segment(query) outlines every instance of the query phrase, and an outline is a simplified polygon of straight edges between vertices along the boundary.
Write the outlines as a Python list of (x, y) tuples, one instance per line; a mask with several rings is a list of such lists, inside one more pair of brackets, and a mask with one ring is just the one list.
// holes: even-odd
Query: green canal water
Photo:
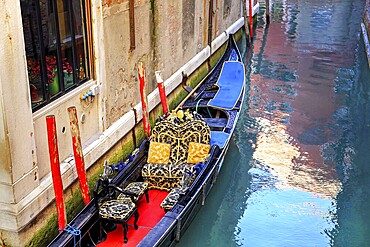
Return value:
[(360, 24), (365, 4), (363, 0), (300, 1), (296, 0), (277, 0), (272, 4), (271, 23), (267, 26), (264, 20), (264, 7), (262, 3), (255, 34), (251, 55), (245, 52), (245, 43), (240, 43), (248, 68), (247, 77), (248, 89), (242, 114), (217, 182), (197, 216), (177, 246), (283, 246), (330, 246), (357, 247), (370, 246), (370, 73), (362, 40)]

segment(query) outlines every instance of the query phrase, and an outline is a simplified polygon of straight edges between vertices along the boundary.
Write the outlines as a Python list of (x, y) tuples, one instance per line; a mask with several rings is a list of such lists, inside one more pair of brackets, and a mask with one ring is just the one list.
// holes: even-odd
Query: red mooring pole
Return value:
[(74, 157), (75, 159), (76, 168), (78, 176), (83, 199), (83, 200), (86, 206), (90, 201), (89, 190), (89, 188), (87, 182), (86, 173), (84, 163), (84, 159), (82, 149), (80, 134), (78, 123), (77, 112), (75, 107), (74, 106), (68, 108), (68, 113), (70, 121), (70, 127), (72, 139)]
[(65, 207), (63, 195), (63, 186), (60, 169), (59, 157), (57, 140), (56, 123), (54, 115), (50, 115), (46, 117), (47, 132), (50, 162), (52, 177), (54, 190), (56, 201), (56, 205), (58, 221), (59, 232), (63, 231), (66, 226), (66, 220)]
[(150, 135), (151, 129), (149, 122), (149, 115), (147, 109), (147, 100), (145, 92), (145, 71), (142, 63), (140, 61), (138, 64), (138, 76), (140, 83), (140, 93), (141, 97), (142, 109), (143, 121), (144, 131), (147, 137), (151, 136)]
[(249, 31), (251, 39), (252, 41), (253, 37), (253, 11), (252, 0), (249, 0), (249, 29), (250, 29)]
[(269, 24), (270, 22), (270, 2), (269, 4), (270, 0), (266, 0), (266, 23)]
[(165, 89), (163, 85), (163, 80), (161, 76), (160, 71), (156, 71), (155, 74), (157, 82), (157, 84), (159, 91), (161, 103), (162, 104), (163, 114), (167, 114), (168, 112), (168, 105), (167, 105)]

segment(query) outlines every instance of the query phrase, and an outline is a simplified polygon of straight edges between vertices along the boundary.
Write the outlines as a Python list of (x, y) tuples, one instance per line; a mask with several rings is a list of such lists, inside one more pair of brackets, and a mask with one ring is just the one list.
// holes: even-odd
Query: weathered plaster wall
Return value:
[[(35, 161), (35, 143), (33, 138), (34, 132), (32, 122), (32, 115), (30, 111), (30, 97), (27, 84), (21, 82), (26, 80), (27, 76), (25, 68), (24, 45), (21, 39), (24, 36), (22, 30), (18, 28), (21, 24), (19, 20), (20, 14), (19, 10), (20, 6), (19, 2), (8, 3), (12, 1), (1, 1), (0, 6), (0, 24), (2, 28), (2, 34), (0, 37), (0, 65), (1, 85), (3, 112), (3, 117), (5, 128), (5, 132), (7, 137), (3, 146), (4, 152), (11, 151), (4, 157), (8, 157), (2, 165), (7, 172), (1, 175), (0, 184), (2, 190), (13, 195), (0, 198), (0, 202), (11, 203), (17, 203), (38, 185), (38, 176), (37, 167)], [(5, 150), (8, 145), (9, 150)], [(17, 106), (23, 106), (21, 109)], [(11, 166), (8, 162), (11, 161)]]
[[(0, 178), (0, 196), (3, 202), (9, 202), (13, 201), (13, 192), (11, 188), (12, 179), (11, 172), (12, 167), (11, 166), (11, 162), (9, 142), (6, 132), (7, 131), (7, 127), (3, 103), (0, 99), (0, 174), (2, 174)], [(2, 79), (0, 74), (0, 85), (2, 84)], [(2, 90), (0, 86), (0, 96), (2, 94)]]
[[(155, 7), (157, 10), (156, 26), (157, 31), (155, 37), (158, 43), (155, 60), (157, 61), (155, 69), (162, 70), (162, 76), (166, 78), (170, 76), (173, 72), (183, 64), (183, 51), (185, 54), (192, 53), (182, 46), (182, 33), (186, 32), (182, 25), (182, 19), (186, 17), (186, 13), (182, 13), (182, 4), (187, 1), (165, 1), (155, 1)], [(189, 38), (188, 43), (193, 35), (191, 31), (190, 33), (186, 33)], [(187, 16), (190, 20), (191, 16)], [(191, 19), (189, 22), (193, 22)]]
[[(236, 17), (241, 17), (241, 9), (240, 2), (235, 3), (235, 1), (228, 2), (228, 0), (218, 0), (219, 10), (219, 12), (217, 16), (217, 31), (216, 36), (220, 35), (220, 33), (224, 30), (228, 28), (228, 22)], [(224, 2), (224, 3), (221, 2), (225, 1)]]
[[(198, 15), (196, 15), (196, 7), (195, 0), (184, 0), (182, 6), (182, 10), (181, 12), (183, 17), (182, 20), (182, 24), (183, 30), (181, 31), (179, 36), (182, 38), (182, 49), (185, 55), (187, 50), (188, 51), (190, 47), (194, 46), (194, 42), (195, 34), (196, 34), (200, 33), (195, 31), (198, 30), (199, 26), (195, 25)], [(201, 44), (202, 49), (203, 48), (203, 44)], [(177, 29), (172, 30), (175, 31), (179, 29)], [(201, 7), (203, 7), (202, 4)], [(205, 12), (201, 13), (202, 14)]]
[[(122, 3), (112, 2), (103, 7), (103, 29), (105, 40), (106, 80), (106, 104), (107, 110), (106, 115), (108, 127), (118, 119), (125, 113), (132, 109), (133, 106), (138, 103), (140, 98), (137, 77), (136, 66), (138, 61), (142, 61), (146, 69), (147, 75), (151, 75), (152, 58), (151, 33), (151, 14), (149, 1), (144, 1), (136, 2), (135, 7), (135, 32), (136, 48), (130, 52), (130, 37), (129, 10), (128, 0)], [(153, 87), (147, 89), (153, 90)]]
[[(97, 133), (99, 133), (99, 127), (97, 121), (99, 119), (97, 107), (100, 96), (96, 97), (92, 103), (80, 103), (79, 94), (75, 91), (67, 101), (59, 101), (55, 107), (48, 107), (46, 112), (40, 111), (35, 113), (33, 119), (35, 131), (35, 136), (39, 174), (41, 179), (48, 175), (50, 171), (49, 157), (48, 148), (46, 126), (46, 115), (54, 115), (56, 119), (56, 127), (58, 143), (58, 148), (60, 159), (62, 160), (72, 155), (73, 150), (69, 120), (67, 109), (71, 106), (76, 106), (81, 136), (81, 140), (84, 144)], [(78, 90), (80, 93), (88, 90), (84, 87)], [(85, 90), (79, 91), (83, 88), (85, 88)], [(81, 121), (83, 117), (84, 121)]]
[[(144, 63), (147, 75), (147, 94), (156, 88), (156, 83), (154, 79), (154, 71), (161, 70), (163, 78), (167, 78), (205, 47), (208, 41), (209, 1), (181, 0), (150, 0), (135, 1), (135, 32), (136, 48), (130, 52), (129, 1), (105, 0), (103, 4), (103, 29), (105, 41), (106, 81), (106, 115), (108, 127), (140, 101), (138, 87), (136, 67), (138, 60)], [(231, 7), (231, 3), (225, 3), (221, 0), (214, 0), (213, 13), (213, 38), (221, 33), (232, 23), (240, 18), (240, 2), (238, 1)], [(229, 9), (224, 15), (224, 5)]]

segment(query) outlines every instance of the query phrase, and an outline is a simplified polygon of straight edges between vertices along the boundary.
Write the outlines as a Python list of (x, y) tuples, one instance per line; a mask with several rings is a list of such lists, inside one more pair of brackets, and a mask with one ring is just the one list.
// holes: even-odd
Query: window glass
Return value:
[(33, 109), (37, 109), (79, 85), (88, 79), (89, 73), (87, 66), (88, 62), (88, 49), (86, 27), (88, 24), (86, 18), (86, 8), (84, 0), (21, 0), (22, 18), (28, 70), (31, 97)]

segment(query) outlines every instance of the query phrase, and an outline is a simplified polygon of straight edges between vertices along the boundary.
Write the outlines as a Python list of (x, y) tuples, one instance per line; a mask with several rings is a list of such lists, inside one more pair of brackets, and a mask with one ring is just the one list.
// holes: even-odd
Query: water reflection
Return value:
[(286, 129), (286, 125), (278, 122), (273, 122), (263, 118), (256, 118), (256, 124), (260, 127), (256, 138), (255, 149), (253, 156), (254, 162), (253, 167), (263, 167), (275, 178), (274, 187), (278, 189), (285, 190), (295, 189), (306, 192), (310, 192), (319, 197), (326, 198), (335, 198), (340, 190), (341, 186), (340, 182), (335, 175), (335, 171), (329, 167), (321, 166), (316, 163), (311, 156), (312, 152), (304, 151), (302, 152), (300, 147), (294, 143), (298, 143), (294, 138), (287, 133)]
[(331, 240), (327, 235), (336, 225), (333, 215), (336, 213), (331, 210), (335, 210), (335, 203), (315, 196), (309, 193), (296, 190), (276, 190), (270, 189), (268, 190), (260, 190), (251, 194), (248, 200), (248, 208), (239, 222), (235, 233), (238, 245), (249, 246), (328, 246)]
[[(349, 122), (342, 121), (349, 118), (349, 111), (345, 103), (356, 79), (354, 50), (358, 45), (358, 35), (348, 36), (348, 33), (354, 33), (353, 22), (359, 23), (360, 18), (342, 18), (359, 10), (360, 1), (306, 2), (300, 6), (294, 1), (275, 1), (273, 22), (267, 27), (261, 17), (257, 31), (257, 38), (254, 43), (253, 56), (250, 60), (250, 86), (247, 115), (250, 120), (241, 125), (242, 131), (254, 150), (250, 164), (252, 168), (248, 171), (252, 178), (248, 190), (247, 206), (235, 229), (236, 244), (246, 246), (334, 246), (339, 227), (338, 212), (339, 207), (337, 199), (343, 188), (343, 183), (349, 175), (356, 151), (350, 142), (342, 143), (344, 134), (350, 129)], [(237, 144), (242, 152), (246, 139), (237, 139)], [(337, 153), (339, 145), (341, 153)], [(345, 175), (340, 172), (342, 167)]]
[(294, 138), (287, 133), (286, 126), (278, 121), (274, 122), (260, 117), (254, 118), (244, 118), (240, 123), (241, 127), (235, 135), (236, 141), (241, 153), (246, 153), (245, 144), (247, 140), (253, 150), (252, 159), (249, 163), (251, 168), (247, 171), (251, 177), (246, 194), (246, 201), (245, 210), (235, 229), (235, 243), (239, 246), (329, 246), (332, 241), (331, 233), (337, 225), (335, 198), (341, 189), (341, 184), (334, 171), (330, 169), (317, 169), (317, 165), (312, 159), (309, 152), (302, 152)]

